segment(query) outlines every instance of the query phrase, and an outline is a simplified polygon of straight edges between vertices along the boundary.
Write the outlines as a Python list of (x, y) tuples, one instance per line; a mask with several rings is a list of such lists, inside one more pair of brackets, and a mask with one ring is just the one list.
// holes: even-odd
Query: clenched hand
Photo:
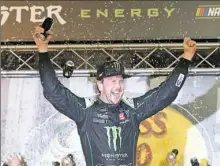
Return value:
[(184, 40), (183, 45), (184, 49), (184, 53), (183, 58), (184, 58), (191, 61), (195, 54), (197, 46), (196, 47), (196, 42), (187, 37), (185, 37)]
[(33, 32), (33, 37), (36, 44), (39, 52), (47, 52), (48, 50), (48, 44), (52, 37), (52, 32), (50, 31), (47, 32), (48, 35), (46, 39), (44, 40), (40, 39), (38, 36), (39, 34), (44, 32), (44, 29), (39, 25), (40, 26), (36, 26), (35, 29), (34, 34)]

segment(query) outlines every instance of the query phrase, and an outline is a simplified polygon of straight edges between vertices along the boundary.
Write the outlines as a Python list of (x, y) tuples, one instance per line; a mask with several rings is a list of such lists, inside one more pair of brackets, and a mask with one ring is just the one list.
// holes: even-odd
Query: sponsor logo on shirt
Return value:
[(119, 120), (125, 120), (126, 119), (125, 114), (126, 113), (122, 112), (120, 113), (119, 114)]
[(179, 76), (175, 84), (178, 88), (179, 87), (181, 86), (183, 81), (185, 77), (185, 75), (181, 73), (180, 75), (179, 73)]
[(121, 148), (122, 141), (121, 130), (122, 130), (121, 127), (113, 126), (109, 127), (111, 126), (107, 126), (103, 128), (107, 129), (106, 130), (106, 132), (108, 140), (108, 144), (110, 149), (114, 149), (114, 151), (116, 151), (120, 148)]

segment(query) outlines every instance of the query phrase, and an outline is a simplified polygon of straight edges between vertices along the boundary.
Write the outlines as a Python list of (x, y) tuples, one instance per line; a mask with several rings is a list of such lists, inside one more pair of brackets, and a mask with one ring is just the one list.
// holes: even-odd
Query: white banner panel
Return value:
[[(76, 162), (78, 166), (85, 166), (85, 162), (80, 141), (75, 123), (71, 120), (57, 111), (53, 107), (43, 96), (39, 78), (5, 78), (1, 80), (1, 137), (2, 150), (1, 151), (1, 157), (4, 161), (10, 153), (21, 153), (27, 161), (29, 166), (46, 166), (51, 165), (52, 161), (60, 161), (62, 157), (70, 153), (74, 155)], [(151, 166), (155, 166), (161, 163), (166, 154), (173, 148), (178, 147), (180, 151), (178, 157), (177, 165), (183, 165), (190, 166), (190, 159), (196, 156), (199, 160), (204, 159), (208, 159), (213, 166), (218, 166), (216, 159), (220, 152), (219, 127), (218, 117), (220, 109), (217, 103), (219, 97), (217, 91), (220, 86), (219, 78), (211, 77), (191, 77), (187, 79), (185, 84), (174, 103), (169, 107), (164, 110), (162, 114), (154, 115), (160, 117), (160, 125), (150, 118), (144, 121), (140, 126), (141, 134), (139, 138), (138, 146), (149, 144), (149, 152), (152, 156), (151, 161), (147, 161), (147, 156), (142, 155), (141, 163), (137, 163), (137, 166), (146, 163), (151, 163)], [(164, 77), (150, 78), (137, 76), (127, 79), (125, 95), (131, 97), (136, 97), (145, 93), (150, 87), (154, 87), (160, 84), (164, 79)], [(75, 77), (70, 79), (60, 78), (61, 82), (73, 92), (79, 96), (88, 97), (96, 95), (95, 83), (85, 77)], [(159, 138), (156, 134), (146, 138), (146, 131), (145, 124), (150, 123), (153, 130), (161, 134)], [(162, 132), (161, 123), (166, 129), (166, 133)]]

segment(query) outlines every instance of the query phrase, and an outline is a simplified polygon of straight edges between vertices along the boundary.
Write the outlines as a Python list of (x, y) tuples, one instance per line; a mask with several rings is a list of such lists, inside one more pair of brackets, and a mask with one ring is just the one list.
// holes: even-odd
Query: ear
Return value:
[(103, 81), (97, 81), (97, 86), (99, 91), (102, 92), (103, 90)]

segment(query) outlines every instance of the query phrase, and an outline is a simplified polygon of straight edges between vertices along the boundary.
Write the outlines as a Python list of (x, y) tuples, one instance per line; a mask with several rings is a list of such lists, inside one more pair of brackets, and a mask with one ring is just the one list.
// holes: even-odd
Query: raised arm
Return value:
[(72, 119), (76, 122), (79, 123), (83, 121), (85, 117), (85, 112), (84, 110), (85, 106), (85, 102), (84, 98), (81, 98), (72, 93), (69, 89), (65, 88), (58, 79), (53, 68), (47, 51), (48, 45), (48, 43), (51, 38), (51, 34), (49, 34), (49, 35), (45, 41), (41, 41), (43, 40), (36, 38), (36, 34), (40, 33), (44, 30), (39, 26), (37, 26), (35, 31), (34, 38), (36, 44), (38, 48), (39, 54), (39, 70), (41, 82), (43, 89), (43, 93), (46, 99), (60, 112)]
[(194, 56), (196, 49), (196, 43), (188, 38), (184, 38), (184, 54), (177, 65), (165, 81), (159, 85), (160, 86), (156, 88), (149, 91), (142, 96), (137, 98), (133, 98), (136, 109), (137, 116), (137, 120), (140, 122), (145, 119), (155, 114), (171, 104), (176, 98), (179, 92), (185, 81), (188, 74), (188, 68), (192, 58)]

